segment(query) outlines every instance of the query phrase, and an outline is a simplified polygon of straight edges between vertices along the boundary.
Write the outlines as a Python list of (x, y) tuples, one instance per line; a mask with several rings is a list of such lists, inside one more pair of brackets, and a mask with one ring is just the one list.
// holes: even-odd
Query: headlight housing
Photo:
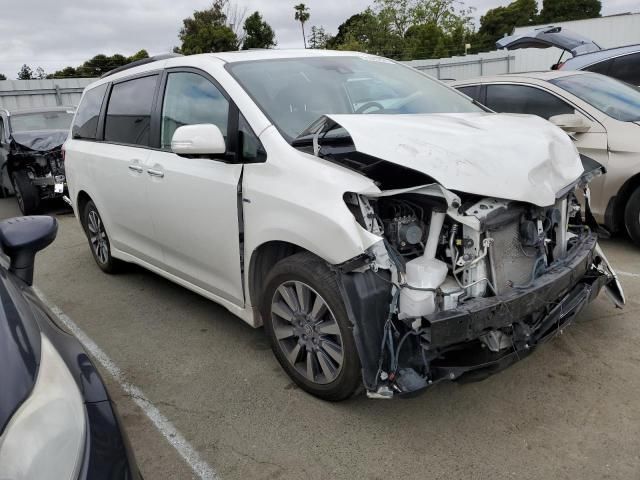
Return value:
[(64, 361), (46, 336), (41, 335), (41, 359), (37, 379), (32, 393), (12, 417), (0, 439), (0, 479), (22, 480), (47, 478), (65, 480), (76, 479), (82, 463), (86, 431), (86, 416), (83, 398), (71, 374)]

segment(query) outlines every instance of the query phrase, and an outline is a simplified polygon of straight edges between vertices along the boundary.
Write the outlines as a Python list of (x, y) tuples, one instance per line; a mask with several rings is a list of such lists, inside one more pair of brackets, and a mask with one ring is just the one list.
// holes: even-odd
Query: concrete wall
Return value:
[(9, 110), (26, 108), (63, 105), (68, 106), (77, 106), (81, 97), (83, 89), (96, 79), (84, 78), (67, 78), (63, 79), (23, 80), (10, 80), (0, 81), (0, 106)]

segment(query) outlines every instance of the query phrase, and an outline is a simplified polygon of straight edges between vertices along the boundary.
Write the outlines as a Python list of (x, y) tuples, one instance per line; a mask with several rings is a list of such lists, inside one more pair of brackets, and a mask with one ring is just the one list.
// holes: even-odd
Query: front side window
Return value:
[(226, 140), (227, 132), (229, 105), (228, 101), (216, 86), (207, 79), (199, 74), (188, 72), (175, 72), (168, 75), (163, 104), (161, 128), (161, 148), (170, 149), (172, 137), (176, 129), (184, 125), (205, 124), (213, 124), (219, 127)]
[(102, 84), (86, 92), (78, 108), (74, 121), (72, 129), (72, 137), (78, 139), (88, 139), (92, 140), (96, 139), (99, 116), (105, 92), (107, 88), (107, 84)]
[(563, 89), (581, 99), (607, 115), (619, 121), (632, 122), (640, 121), (640, 89), (610, 77), (591, 73), (586, 73), (560, 77), (549, 82)]
[(611, 68), (608, 74), (613, 77), (639, 87), (640, 83), (640, 53), (631, 54), (619, 57), (613, 59)]
[(229, 63), (226, 68), (249, 94), (287, 140), (291, 141), (321, 116), (327, 114), (410, 114), (479, 112), (483, 111), (462, 95), (414, 69), (383, 58), (370, 56), (336, 56), (275, 59)]
[(575, 113), (575, 109), (570, 105), (552, 94), (534, 87), (520, 85), (502, 84), (486, 86), (486, 106), (495, 111), (501, 113), (515, 113), (536, 115), (548, 119), (553, 116), (563, 114), (570, 114)]
[(154, 75), (125, 81), (114, 85), (112, 89), (107, 110), (105, 124), (105, 140), (111, 142), (134, 145), (145, 146), (150, 146), (150, 128), (151, 114), (156, 84), (158, 76)]
[(57, 111), (43, 112), (19, 114), (15, 114), (10, 117), (11, 131), (16, 132), (23, 132), (47, 130), (69, 130), (73, 116), (73, 110), (68, 111)]

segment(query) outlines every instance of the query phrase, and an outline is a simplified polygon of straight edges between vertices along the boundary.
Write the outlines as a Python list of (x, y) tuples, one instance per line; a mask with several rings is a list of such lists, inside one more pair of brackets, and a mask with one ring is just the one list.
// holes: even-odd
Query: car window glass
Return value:
[(240, 135), (242, 150), (242, 162), (253, 162), (264, 161), (266, 158), (266, 153), (260, 141), (251, 128), (242, 114), (240, 115), (238, 128)]
[(151, 113), (156, 84), (158, 76), (154, 75), (126, 81), (113, 86), (108, 105), (105, 126), (105, 140), (118, 143), (146, 146), (150, 146), (150, 127)]
[(69, 130), (73, 116), (73, 110), (65, 111), (59, 111), (38, 112), (15, 114), (11, 116), (11, 128), (12, 132), (28, 132), (46, 130)]
[(589, 66), (584, 69), (584, 70), (602, 74), (606, 76), (609, 72), (610, 67), (612, 63), (612, 60), (607, 60)]
[(2, 118), (0, 118), (0, 143), (4, 143), (5, 139), (4, 132), (4, 119)]
[(172, 137), (176, 129), (181, 126), (199, 124), (213, 124), (219, 127), (226, 141), (229, 103), (217, 87), (203, 76), (189, 72), (175, 72), (168, 75), (163, 104), (162, 118), (161, 147), (165, 149), (170, 149)]
[(477, 101), (479, 101), (480, 87), (480, 85), (474, 85), (470, 86), (456, 87), (459, 91), (476, 100)]
[(547, 119), (555, 115), (575, 113), (575, 109), (570, 105), (553, 95), (549, 93), (533, 87), (518, 85), (488, 85), (486, 93), (486, 106), (497, 112), (516, 113), (537, 115)]
[(103, 84), (89, 90), (85, 93), (79, 106), (75, 117), (72, 129), (72, 134), (73, 138), (86, 139), (96, 139), (99, 116), (105, 92), (107, 88), (107, 84)]
[(615, 58), (613, 60), (609, 75), (613, 77), (639, 87), (640, 83), (640, 53), (636, 53)]

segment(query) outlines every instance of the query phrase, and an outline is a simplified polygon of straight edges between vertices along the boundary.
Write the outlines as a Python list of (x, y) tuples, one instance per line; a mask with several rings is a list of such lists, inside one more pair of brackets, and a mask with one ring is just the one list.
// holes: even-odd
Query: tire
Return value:
[(92, 254), (98, 266), (106, 273), (115, 273), (121, 269), (122, 262), (115, 258), (111, 255), (110, 242), (101, 217), (93, 201), (89, 200), (85, 206), (82, 215), (82, 221)]
[(624, 216), (625, 226), (628, 233), (634, 243), (638, 246), (640, 246), (640, 186), (631, 195), (625, 207)]
[(266, 331), (276, 358), (284, 370), (299, 387), (313, 395), (328, 401), (340, 401), (351, 397), (361, 384), (361, 367), (353, 336), (353, 326), (347, 315), (335, 276), (323, 261), (309, 253), (299, 253), (279, 261), (267, 276), (265, 288), (261, 303), (261, 311)]
[(37, 213), (40, 205), (40, 197), (38, 189), (31, 182), (25, 171), (17, 171), (12, 173), (12, 180), (18, 205), (23, 215), (31, 215)]

